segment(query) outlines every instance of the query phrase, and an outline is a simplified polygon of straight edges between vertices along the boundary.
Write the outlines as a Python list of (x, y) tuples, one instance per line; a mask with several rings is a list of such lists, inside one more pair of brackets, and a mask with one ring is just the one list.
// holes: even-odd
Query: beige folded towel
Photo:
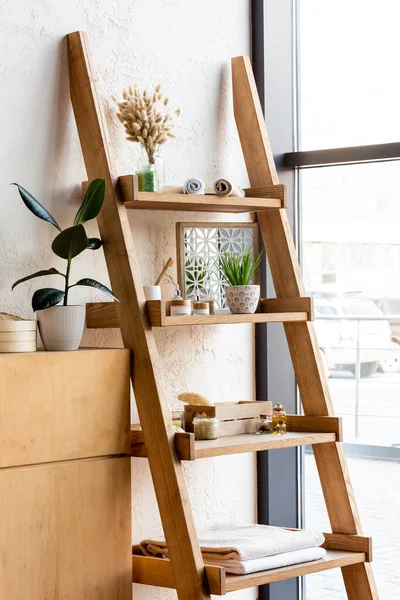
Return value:
[[(281, 528), (262, 525), (227, 525), (206, 529), (198, 529), (198, 537), (204, 559), (245, 561), (288, 552), (321, 546), (324, 542), (324, 537), (322, 533), (300, 530), (293, 531)], [(168, 548), (162, 536), (152, 540), (145, 540), (140, 543), (140, 547), (143, 553), (148, 556), (155, 556), (168, 557)]]

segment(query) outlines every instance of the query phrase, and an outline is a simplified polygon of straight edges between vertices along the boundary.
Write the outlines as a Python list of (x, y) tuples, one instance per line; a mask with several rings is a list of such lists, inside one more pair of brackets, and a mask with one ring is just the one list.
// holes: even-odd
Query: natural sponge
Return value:
[(213, 406), (213, 403), (203, 396), (197, 393), (185, 392), (177, 396), (178, 400), (190, 405), (199, 406)]

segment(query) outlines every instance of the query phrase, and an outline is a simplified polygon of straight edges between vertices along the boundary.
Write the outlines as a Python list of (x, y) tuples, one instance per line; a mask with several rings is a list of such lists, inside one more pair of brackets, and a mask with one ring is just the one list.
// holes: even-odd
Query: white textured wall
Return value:
[[(80, 29), (88, 31), (98, 85), (107, 115), (115, 159), (120, 174), (134, 172), (137, 150), (125, 140), (110, 97), (132, 82), (150, 86), (161, 82), (174, 104), (183, 108), (178, 139), (165, 148), (164, 155), (167, 168), (167, 183), (179, 185), (190, 175), (200, 175), (210, 184), (219, 176), (231, 177), (242, 186), (248, 183), (232, 115), (229, 57), (249, 53), (249, 2), (245, 0), (33, 0), (0, 0), (0, 208), (0, 309), (30, 317), (30, 297), (39, 282), (24, 284), (11, 293), (10, 288), (13, 280), (40, 268), (64, 265), (49, 252), (49, 245), (56, 232), (51, 226), (37, 220), (26, 210), (10, 182), (20, 182), (50, 209), (62, 226), (70, 225), (80, 201), (79, 187), (85, 173), (68, 93), (68, 79), (65, 34)], [(254, 398), (254, 358), (251, 326), (239, 326), (172, 329), (156, 333), (168, 396), (173, 407), (177, 393), (187, 390), (201, 392), (216, 401)], [(195, 519), (201, 525), (224, 521), (250, 521), (255, 517), (255, 480), (253, 455), (199, 461), (185, 467)], [(151, 282), (167, 257), (175, 255), (175, 221), (210, 220), (206, 215), (136, 212), (131, 216), (132, 228), (145, 282)], [(157, 510), (147, 462), (136, 460), (132, 463), (134, 492), (133, 531), (135, 541), (152, 533), (157, 519)], [(101, 251), (95, 254), (88, 251), (74, 262), (73, 277), (92, 276), (104, 282), (108, 280)], [(175, 598), (175, 592), (137, 586), (135, 600)], [(85, 334), (85, 343), (118, 344), (118, 338), (112, 331)], [(86, 290), (74, 290), (71, 301), (82, 302), (101, 297)], [(254, 591), (232, 594), (232, 598), (255, 598)], [(39, 284), (58, 286), (57, 277)]]

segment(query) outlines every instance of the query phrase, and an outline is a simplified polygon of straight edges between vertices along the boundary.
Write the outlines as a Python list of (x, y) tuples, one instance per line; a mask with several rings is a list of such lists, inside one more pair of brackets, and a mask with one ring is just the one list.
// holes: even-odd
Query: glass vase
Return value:
[(165, 192), (164, 165), (163, 160), (159, 154), (157, 149), (148, 154), (143, 147), (143, 152), (142, 159), (136, 173), (138, 180), (138, 187), (139, 191), (154, 192)]

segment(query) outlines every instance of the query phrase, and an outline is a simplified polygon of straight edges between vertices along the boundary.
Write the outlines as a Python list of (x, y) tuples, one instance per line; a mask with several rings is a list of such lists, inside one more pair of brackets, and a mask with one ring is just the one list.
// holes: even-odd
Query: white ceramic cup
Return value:
[(160, 286), (150, 285), (145, 285), (144, 288), (145, 296), (146, 300), (161, 300), (161, 288)]

